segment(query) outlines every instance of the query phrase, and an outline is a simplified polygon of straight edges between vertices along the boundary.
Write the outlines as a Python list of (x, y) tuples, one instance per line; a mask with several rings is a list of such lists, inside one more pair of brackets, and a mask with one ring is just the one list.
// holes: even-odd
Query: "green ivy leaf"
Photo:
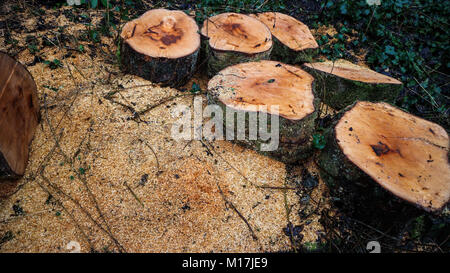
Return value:
[(386, 46), (385, 49), (385, 53), (389, 55), (393, 55), (392, 56), (396, 55), (396, 52), (394, 47), (390, 46)]
[(314, 134), (313, 137), (313, 144), (315, 148), (321, 150), (325, 148), (326, 142), (325, 137), (323, 135), (319, 134)]
[(193, 82), (190, 92), (195, 94), (196, 93), (200, 92), (201, 90), (200, 86), (198, 85), (200, 84), (194, 83)]
[(109, 2), (111, 1), (105, 0), (101, 0), (102, 5), (106, 8), (109, 8), (110, 4)]

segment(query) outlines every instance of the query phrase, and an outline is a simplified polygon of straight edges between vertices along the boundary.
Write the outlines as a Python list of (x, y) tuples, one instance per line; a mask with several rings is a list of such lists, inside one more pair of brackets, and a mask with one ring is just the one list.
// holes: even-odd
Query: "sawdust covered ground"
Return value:
[[(194, 96), (200, 96), (206, 104), (204, 94), (195, 95), (188, 91), (194, 82), (199, 84), (202, 90), (206, 90), (207, 78), (199, 73), (187, 84), (184, 91), (160, 87), (138, 77), (122, 74), (115, 63), (113, 38), (102, 37), (100, 43), (93, 47), (87, 42), (77, 41), (87, 27), (67, 19), (62, 10), (45, 10), (45, 16), (24, 12), (22, 28), (11, 31), (18, 43), (14, 46), (6, 45), (4, 37), (0, 39), (0, 49), (14, 55), (27, 66), (37, 83), (41, 107), (42, 119), (31, 147), (29, 164), (24, 178), (14, 184), (4, 184), (0, 204), (0, 252), (68, 252), (67, 244), (72, 241), (79, 242), (82, 252), (96, 251), (133, 252), (264, 252), (293, 251), (296, 243), (316, 242), (321, 234), (320, 211), (328, 205), (324, 185), (313, 162), (308, 162), (301, 166), (288, 166), (226, 141), (176, 141), (171, 138), (171, 128), (177, 117), (172, 116), (171, 111), (178, 105), (192, 106)], [(41, 62), (35, 62), (35, 57), (27, 48), (26, 38), (30, 33), (42, 41), (48, 38), (56, 43), (52, 46), (41, 46), (39, 55), (48, 60), (60, 59), (63, 66), (53, 69)], [(44, 18), (45, 23), (59, 28), (36, 30), (40, 18)], [(78, 44), (84, 44), (84, 52), (73, 51)], [(90, 17), (99, 22), (99, 14), (92, 10)], [(67, 39), (64, 45), (57, 37), (64, 37), (57, 33), (63, 33)]]

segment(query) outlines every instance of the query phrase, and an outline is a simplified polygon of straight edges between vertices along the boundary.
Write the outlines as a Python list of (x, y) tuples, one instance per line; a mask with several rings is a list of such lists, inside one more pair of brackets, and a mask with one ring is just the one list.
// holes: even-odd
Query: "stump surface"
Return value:
[(336, 140), (343, 153), (349, 160), (383, 187), (401, 198), (418, 205), (428, 210), (435, 210), (440, 208), (448, 202), (450, 197), (450, 166), (448, 160), (449, 139), (445, 130), (438, 125), (411, 115), (385, 103), (358, 102), (352, 109), (346, 112), (336, 126), (335, 131)]
[(182, 11), (171, 11), (164, 9), (155, 9), (146, 12), (140, 17), (126, 24), (122, 31), (121, 36), (132, 49), (142, 54), (150, 57), (175, 59), (187, 56), (197, 51), (200, 45), (200, 37), (198, 34), (198, 27), (195, 21)]
[(300, 120), (315, 111), (313, 103), (314, 97), (312, 87), (313, 77), (299, 68), (273, 61), (262, 61), (260, 62), (244, 63), (230, 67), (220, 72), (217, 77), (213, 78), (209, 84), (208, 89), (215, 89), (219, 88), (218, 99), (225, 105), (234, 109), (248, 111), (255, 106), (266, 105), (270, 114), (270, 106), (279, 106), (279, 111), (278, 115), (290, 120)]
[(211, 17), (204, 21), (201, 34), (209, 38), (209, 43), (210, 47), (216, 50), (242, 52), (240, 53), (252, 54), (261, 53), (270, 50), (272, 46), (272, 38), (270, 30), (262, 23), (256, 19), (246, 15), (235, 13), (224, 13)]
[(204, 21), (201, 33), (208, 40), (207, 44), (208, 60), (208, 74), (212, 78), (216, 73), (229, 66), (246, 62), (251, 62), (270, 59), (270, 55), (272, 50), (273, 45), (272, 36), (269, 29), (263, 23), (256, 19), (246, 15), (235, 13), (224, 13), (211, 17)]
[(330, 61), (318, 63), (305, 63), (303, 67), (306, 71), (310, 72), (315, 78), (317, 83), (316, 94), (323, 102), (337, 110), (343, 109), (357, 101), (364, 101), (377, 102), (381, 101), (393, 103), (399, 94), (403, 87), (402, 83), (395, 79), (361, 66), (356, 65), (344, 60), (339, 60), (335, 62)]
[(7, 55), (0, 52), (0, 82), (0, 179), (14, 179), (19, 177), (24, 174), (28, 159), (28, 147), (32, 139), (39, 120), (39, 102), (38, 102), (36, 85), (31, 75), (25, 67)]
[(139, 76), (156, 83), (163, 85), (176, 87), (184, 84), (192, 75), (195, 69), (200, 48), (200, 36), (198, 33), (198, 27), (195, 21), (183, 12), (163, 9), (154, 9), (145, 13), (140, 17), (127, 23), (122, 30), (121, 37), (123, 41), (121, 49), (121, 56), (122, 68), (129, 73)]
[(307, 49), (313, 49), (318, 48), (318, 44), (312, 35), (310, 29), (306, 25), (292, 17), (288, 15), (276, 12), (266, 12), (260, 13), (251, 16), (253, 16), (263, 22), (270, 30), (273, 36), (275, 37), (284, 45), (295, 51), (299, 51)]
[(305, 64), (305, 66), (330, 74), (349, 80), (356, 81), (373, 84), (397, 84), (401, 85), (401, 82), (391, 77), (382, 74), (365, 67), (359, 66), (343, 60), (340, 60), (335, 62), (329, 61), (325, 62), (309, 63)]

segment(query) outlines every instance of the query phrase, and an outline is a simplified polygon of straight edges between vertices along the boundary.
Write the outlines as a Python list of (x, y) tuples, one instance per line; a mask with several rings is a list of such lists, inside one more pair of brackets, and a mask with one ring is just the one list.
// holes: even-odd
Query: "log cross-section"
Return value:
[(317, 82), (316, 92), (318, 97), (326, 104), (337, 110), (343, 109), (345, 107), (352, 104), (357, 101), (366, 101), (377, 102), (381, 101), (393, 103), (399, 94), (403, 87), (402, 82), (396, 79), (369, 69), (369, 68), (357, 65), (345, 60), (338, 60), (334, 62), (330, 61), (311, 63), (307, 63), (302, 67), (314, 76)]
[(200, 46), (200, 37), (197, 24), (193, 19), (183, 12), (163, 9), (155, 9), (146, 12), (140, 17), (127, 23), (123, 28), (121, 35), (123, 41), (121, 51), (121, 61), (123, 69), (127, 72), (139, 76), (156, 83), (163, 85), (176, 87), (185, 83), (192, 75), (195, 70)]
[[(264, 61), (243, 63), (225, 68), (212, 78), (208, 84), (208, 97), (210, 103), (220, 105), (224, 112), (265, 112), (279, 117), (279, 144), (276, 150), (270, 151), (261, 151), (261, 144), (265, 142), (259, 138), (255, 140), (248, 139), (249, 123), (248, 117), (245, 124), (246, 140), (232, 139), (236, 142), (286, 163), (293, 163), (306, 158), (311, 155), (312, 141), (312, 136), (314, 129), (314, 122), (317, 117), (318, 101), (314, 96), (313, 87), (313, 77), (304, 71), (297, 67), (274, 61)], [(225, 130), (235, 130), (235, 128), (225, 126)], [(224, 124), (228, 121), (224, 114)], [(274, 113), (271, 109), (278, 109)]]
[(353, 106), (347, 108), (340, 113), (341, 117), (334, 128), (334, 132), (330, 137), (328, 146), (319, 157), (319, 164), (332, 176), (345, 178), (349, 180), (356, 180), (366, 174), (383, 187), (397, 196), (427, 210), (433, 211), (441, 209), (450, 199), (450, 165), (448, 160), (449, 142), (448, 134), (441, 126), (412, 115), (385, 103), (358, 102)]
[(273, 36), (274, 45), (272, 52), (272, 57), (277, 60), (289, 63), (311, 62), (317, 53), (318, 45), (307, 25), (288, 15), (277, 12), (265, 12), (252, 15), (252, 16), (258, 19), (266, 25), (270, 30)]
[(6, 54), (0, 52), (0, 83), (0, 180), (7, 179), (16, 179), (21, 177), (24, 173), (27, 165), (29, 146), (40, 118), (38, 97), (36, 85), (31, 75), (25, 67), (10, 57)]
[(272, 48), (272, 36), (270, 30), (263, 23), (256, 19), (246, 15), (235, 13), (224, 13), (208, 18), (204, 21), (201, 33), (208, 41), (208, 74), (212, 76), (225, 67), (240, 63), (254, 61), (269, 59)]

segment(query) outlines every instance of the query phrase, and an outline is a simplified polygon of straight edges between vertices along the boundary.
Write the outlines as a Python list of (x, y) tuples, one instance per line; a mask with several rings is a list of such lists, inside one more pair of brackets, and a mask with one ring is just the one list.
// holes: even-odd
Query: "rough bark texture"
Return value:
[(317, 55), (319, 50), (315, 48), (310, 48), (299, 51), (296, 51), (291, 49), (282, 43), (273, 35), (273, 40), (274, 44), (271, 56), (271, 59), (277, 60), (285, 63), (294, 64), (298, 64), (308, 62), (312, 62)]
[(140, 54), (132, 49), (125, 41), (122, 45), (121, 57), (122, 67), (127, 73), (139, 76), (155, 83), (158, 83), (164, 86), (178, 87), (186, 83), (191, 77), (195, 70), (199, 53), (199, 49), (190, 55), (176, 59), (162, 58), (155, 58)]
[(27, 165), (29, 145), (33, 139), (34, 133), (40, 118), (39, 107), (36, 85), (31, 75), (24, 66), (17, 62), (6, 54), (0, 52), (0, 83), (0, 180), (8, 179), (8, 180), (20, 178), (24, 173)]
[[(317, 162), (324, 172), (322, 177), (330, 184), (335, 184), (341, 181), (362, 181), (373, 180), (396, 196), (428, 211), (439, 211), (447, 203), (450, 190), (450, 184), (446, 178), (450, 173), (450, 166), (448, 162), (448, 137), (444, 129), (437, 125), (410, 115), (384, 103), (358, 102), (342, 110), (336, 115), (332, 124), (327, 131), (327, 144), (319, 156)], [(361, 105), (372, 111), (386, 110), (385, 115), (375, 119), (369, 118), (361, 128), (353, 123), (345, 123), (347, 118), (346, 114), (355, 107)], [(347, 129), (344, 137), (341, 130), (340, 140), (336, 132), (337, 125)], [(343, 145), (351, 152), (354, 145), (355, 154), (344, 154)], [(362, 151), (367, 151), (365, 156), (354, 156)], [(380, 126), (387, 130), (371, 129)], [(362, 111), (359, 115), (364, 119), (366, 116)], [(395, 119), (401, 115), (402, 121)], [(399, 130), (392, 123), (398, 124)], [(350, 145), (349, 141), (355, 143)]]
[(380, 83), (372, 83), (359, 81), (348, 79), (315, 69), (308, 66), (310, 64), (306, 64), (302, 67), (316, 78), (316, 96), (320, 98), (325, 103), (335, 109), (340, 110), (357, 101), (364, 101), (377, 102), (381, 101), (393, 103), (398, 96), (403, 87), (402, 84)]
[[(227, 130), (226, 123), (226, 115), (227, 111), (246, 113), (245, 120), (246, 125), (245, 130), (246, 139), (242, 140), (234, 139), (229, 141), (239, 144), (244, 147), (257, 151), (262, 154), (273, 158), (285, 163), (289, 163), (291, 164), (309, 158), (313, 153), (312, 135), (315, 130), (315, 121), (318, 115), (317, 110), (303, 119), (301, 120), (291, 120), (279, 116), (279, 147), (274, 151), (261, 151), (261, 144), (267, 143), (258, 138), (257, 140), (248, 140), (249, 130), (249, 118), (248, 111), (241, 111), (234, 109), (228, 107), (219, 100), (218, 100), (216, 96), (210, 92), (207, 96), (208, 100), (208, 104), (218, 105), (222, 108), (224, 115), (224, 126), (223, 131), (225, 136)], [(271, 114), (267, 114), (267, 119), (269, 131), (270, 133), (271, 123)], [(315, 109), (317, 109), (320, 103), (318, 99), (314, 100)], [(234, 136), (237, 136), (236, 128), (234, 128)]]
[(264, 52), (252, 54), (248, 54), (240, 52), (215, 50), (208, 45), (207, 47), (208, 51), (208, 75), (211, 77), (215, 75), (220, 71), (229, 66), (241, 63), (258, 61), (263, 60), (269, 60), (271, 54), (272, 48), (269, 50)]
[(326, 129), (324, 133), (326, 140), (326, 146), (319, 155), (317, 161), (318, 165), (325, 171), (324, 179), (330, 184), (334, 184), (334, 179), (342, 178), (350, 181), (354, 181), (359, 179), (362, 177), (368, 177), (343, 154), (337, 143), (335, 132), (334, 128), (345, 113), (352, 108), (354, 104), (347, 107), (339, 112), (334, 116), (330, 126)]

